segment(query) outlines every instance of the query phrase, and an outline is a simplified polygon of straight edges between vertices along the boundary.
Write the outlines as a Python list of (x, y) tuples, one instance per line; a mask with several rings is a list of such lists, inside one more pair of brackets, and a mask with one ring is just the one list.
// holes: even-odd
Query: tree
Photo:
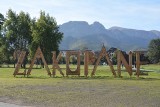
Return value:
[[(28, 13), (24, 13), (22, 10), (19, 14), (16, 14), (16, 12), (13, 12), (10, 8), (7, 13), (7, 16), (4, 22), (3, 27), (4, 37), (2, 38), (5, 38), (5, 52), (4, 50), (6, 57), (7, 55), (8, 60), (9, 60), (12, 58), (9, 58), (14, 56), (13, 55), (14, 51), (19, 50), (21, 51), (24, 50), (28, 51), (29, 50), (29, 46), (28, 46), (31, 42), (32, 37), (31, 34), (31, 26), (30, 28), (31, 23), (31, 19)], [(14, 62), (17, 61), (17, 58), (16, 58)], [(13, 58), (12, 59), (13, 60)]]
[(2, 30), (3, 24), (5, 20), (4, 16), (0, 13), (0, 64), (1, 64), (7, 60), (6, 53), (6, 49), (7, 49), (5, 44), (6, 44), (5, 40), (6, 40), (4, 36), (3, 35), (3, 31)]
[(31, 26), (30, 28), (31, 19), (28, 13), (25, 14), (23, 11), (18, 14), (17, 14), (10, 9), (9, 8), (7, 15), (7, 17), (4, 23), (4, 27), (6, 35), (7, 40), (9, 44), (9, 47), (10, 51), (17, 50), (26, 50), (28, 46), (31, 42), (31, 37), (32, 39), (31, 32)]
[(2, 26), (5, 19), (3, 15), (3, 14), (0, 13), (0, 32), (2, 27)]
[(149, 58), (152, 63), (156, 63), (160, 62), (160, 39), (155, 39), (151, 40), (151, 42), (149, 43), (148, 50), (148, 54)]
[(56, 22), (54, 18), (49, 16), (49, 14), (46, 15), (45, 12), (41, 11), (40, 14), (40, 16), (38, 20), (34, 23), (33, 22), (32, 29), (32, 34), (33, 40), (31, 44), (31, 51), (30, 51), (32, 56), (34, 55), (35, 51), (39, 45), (47, 61), (51, 62), (51, 60), (52, 56), (51, 51), (58, 51), (59, 47), (59, 45), (63, 37), (63, 33), (59, 32), (59, 27), (58, 27)]
[(4, 44), (2, 43), (3, 41), (2, 28), (4, 21), (5, 20), (3, 15), (0, 13), (0, 47)]
[(3, 44), (3, 40), (2, 27), (5, 19), (3, 15), (0, 13), (0, 48)]
[(10, 9), (9, 9), (7, 13), (7, 15), (6, 19), (4, 23), (3, 29), (5, 33), (4, 37), (5, 36), (6, 37), (6, 41), (7, 41), (9, 48), (8, 46), (8, 51), (9, 49), (10, 53), (13, 53), (13, 50), (16, 49), (18, 36), (18, 18), (17, 14)]
[(32, 34), (30, 25), (31, 23), (31, 19), (28, 13), (25, 14), (23, 11), (21, 11), (18, 16), (18, 40), (19, 38), (18, 43), (18, 47), (16, 48), (19, 48), (21, 50), (28, 50), (29, 45), (31, 42), (32, 39), (31, 32)]

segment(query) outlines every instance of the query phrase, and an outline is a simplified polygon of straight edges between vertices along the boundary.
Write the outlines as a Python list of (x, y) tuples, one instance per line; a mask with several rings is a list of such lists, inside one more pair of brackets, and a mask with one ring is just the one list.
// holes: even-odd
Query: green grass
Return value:
[(160, 64), (157, 64), (153, 65), (141, 65), (141, 68), (144, 69), (149, 70), (153, 70), (160, 73)]
[[(14, 68), (0, 68), (0, 102), (12, 103), (20, 105), (30, 106), (51, 107), (49, 106), (62, 107), (76, 107), (74, 106), (83, 107), (111, 107), (109, 106), (116, 107), (135, 107), (139, 106), (144, 107), (158, 107), (160, 104), (160, 73), (156, 71), (160, 70), (160, 65), (144, 65), (140, 68), (152, 70), (155, 70), (155, 72), (148, 72), (149, 76), (142, 76), (138, 79), (134, 75), (130, 78), (127, 72), (126, 73), (123, 69), (122, 74), (123, 78), (114, 78), (108, 66), (100, 66), (99, 65), (94, 77), (90, 77), (90, 74), (94, 66), (89, 66), (89, 78), (84, 77), (83, 71), (83, 66), (81, 66), (81, 77), (76, 76), (62, 77), (57, 70), (56, 74), (56, 78), (49, 77), (45, 69), (33, 69), (30, 76), (28, 78), (23, 76), (19, 76), (13, 77)], [(65, 65), (61, 65), (62, 68), (65, 68)], [(71, 68), (74, 68), (76, 66), (71, 65)], [(23, 68), (19, 71), (23, 72)], [(63, 69), (64, 75), (65, 73), (65, 69)], [(116, 66), (113, 67), (116, 69)]]

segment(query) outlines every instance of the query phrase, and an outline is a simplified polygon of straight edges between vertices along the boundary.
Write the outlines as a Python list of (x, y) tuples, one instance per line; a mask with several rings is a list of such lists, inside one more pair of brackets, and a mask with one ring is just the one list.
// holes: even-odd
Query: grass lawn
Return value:
[[(23, 106), (44, 107), (102, 107), (139, 107), (137, 106), (144, 107), (159, 107), (160, 103), (160, 65), (144, 65), (140, 67), (143, 69), (155, 70), (155, 72), (148, 72), (149, 76), (141, 76), (138, 80), (134, 75), (130, 78), (127, 72), (122, 71), (123, 78), (114, 78), (108, 66), (99, 66), (95, 74), (97, 74), (92, 78), (90, 77), (90, 73), (94, 66), (89, 66), (89, 77), (85, 79), (83, 72), (83, 66), (81, 66), (81, 77), (76, 76), (62, 77), (57, 70), (56, 74), (56, 78), (49, 77), (44, 69), (33, 69), (30, 76), (28, 78), (23, 76), (18, 76), (14, 77), (13, 74), (14, 68), (0, 68), (0, 102), (15, 104)], [(65, 68), (65, 65), (61, 65), (62, 68)], [(66, 69), (63, 69), (64, 74)], [(76, 66), (70, 66), (73, 68)]]

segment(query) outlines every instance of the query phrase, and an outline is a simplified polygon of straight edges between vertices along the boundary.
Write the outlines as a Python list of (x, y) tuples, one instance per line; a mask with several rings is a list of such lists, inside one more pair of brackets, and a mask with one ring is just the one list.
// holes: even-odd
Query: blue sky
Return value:
[(1, 0), (0, 5), (0, 14), (1, 12), (4, 16), (5, 15), (9, 8), (18, 13), (21, 11), (28, 12), (31, 16), (32, 17), (36, 17), (38, 18), (40, 10), (42, 10), (49, 14), (55, 18), (58, 24), (62, 24), (69, 21), (86, 21), (90, 24), (94, 22), (94, 21), (98, 21), (104, 25), (107, 29), (111, 27), (116, 26), (127, 28), (146, 30), (159, 30), (160, 32), (160, 0), (42, 0), (5, 0)]

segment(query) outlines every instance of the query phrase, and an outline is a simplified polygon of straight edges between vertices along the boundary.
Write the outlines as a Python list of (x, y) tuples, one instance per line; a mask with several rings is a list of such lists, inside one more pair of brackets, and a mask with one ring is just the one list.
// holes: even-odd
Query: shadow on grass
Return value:
[(98, 79), (103, 80), (101, 79), (108, 80), (138, 80), (147, 81), (151, 81), (160, 80), (159, 78), (153, 78), (145, 77), (141, 77), (137, 78), (136, 76), (131, 77), (125, 76), (120, 77), (106, 76), (92, 76), (94, 77), (88, 76), (89, 77), (83, 76), (70, 76), (66, 77), (65, 75), (65, 77), (59, 76), (52, 77), (48, 76), (31, 76), (27, 77), (21, 76), (17, 76), (14, 78), (23, 78), (38, 79), (51, 79), (52, 78), (57, 79), (55, 78), (59, 79), (57, 78), (62, 79), (76, 79), (81, 80), (85, 79), (89, 80), (93, 80), (96, 79), (94, 80)]
[(64, 78), (73, 79), (87, 79), (91, 80), (98, 79), (111, 80), (136, 80), (149, 81), (160, 80), (159, 78), (151, 78), (145, 77), (147, 78), (143, 77), (138, 77), (140, 78), (134, 77), (124, 77), (126, 76), (120, 77), (106, 76), (97, 76), (91, 77), (79, 76), (81, 77), (75, 76), (71, 76), (73, 77), (66, 77)]
[(156, 80), (160, 80), (159, 78), (149, 78), (139, 77), (139, 80), (152, 81)]
[(26, 77), (22, 76), (17, 76), (14, 78), (24, 78), (37, 79), (48, 79), (52, 77), (48, 76), (49, 77), (46, 76), (28, 76), (30, 77), (24, 76)]

